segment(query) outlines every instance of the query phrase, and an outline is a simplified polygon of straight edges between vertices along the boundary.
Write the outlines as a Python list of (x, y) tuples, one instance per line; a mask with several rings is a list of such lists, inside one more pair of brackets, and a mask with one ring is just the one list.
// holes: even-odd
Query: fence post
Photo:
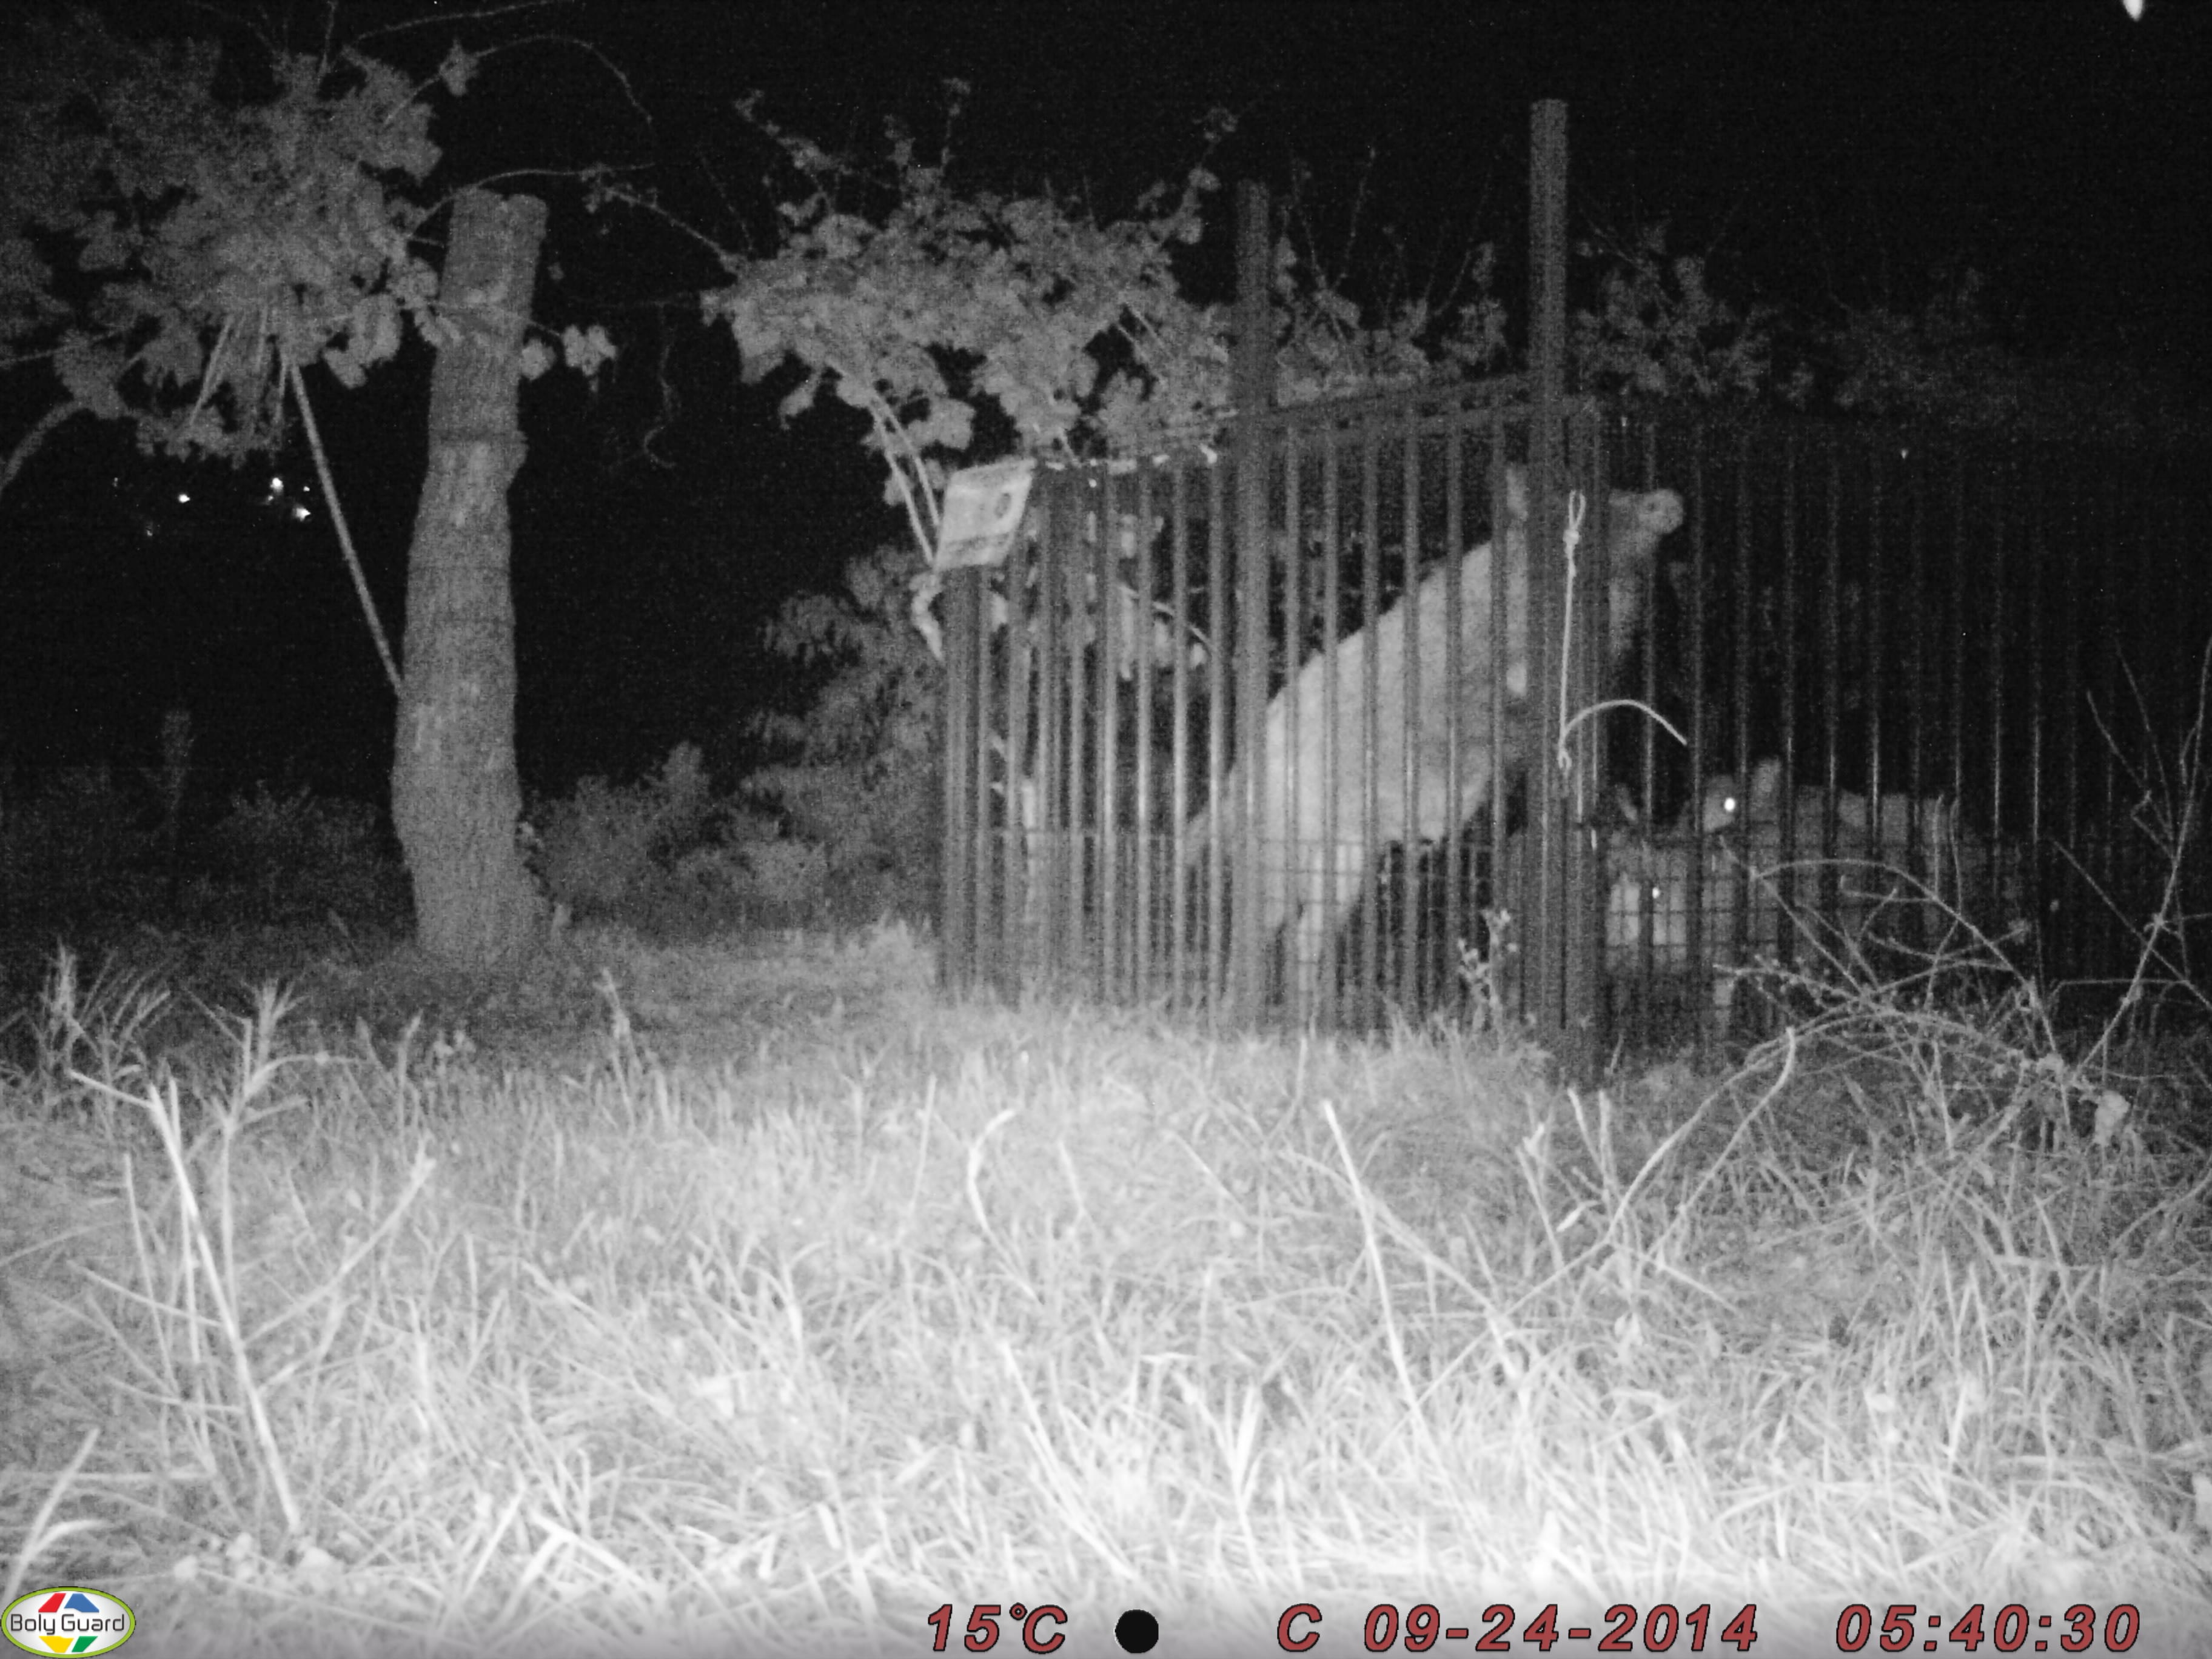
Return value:
[[(1565, 877), (1561, 890), (1565, 978), (1561, 1053), (1572, 1068), (1595, 1079), (1606, 1040), (1601, 1020), (1605, 894), (1597, 835), (1606, 780), (1606, 716), (1595, 714), (1577, 725), (1569, 743), (1571, 770), (1551, 769), (1564, 794)], [(1585, 501), (1572, 588), (1564, 595), (1572, 620), (1565, 714), (1570, 719), (1601, 702), (1612, 690), (1610, 584), (1615, 550), (1610, 545), (1609, 464), (1603, 421), (1596, 407), (1583, 400), (1573, 410), (1569, 446), (1569, 476)]]
[(1576, 835), (1555, 759), (1560, 738), (1561, 624), (1566, 602), (1560, 511), (1564, 468), (1567, 112), (1564, 101), (1547, 99), (1532, 106), (1530, 183), (1530, 306), (1532, 398), (1528, 528), (1529, 569), (1528, 754), (1528, 843), (1538, 864), (1529, 887), (1528, 968), (1538, 1037), (1574, 1063), (1573, 1045), (1583, 1034), (1571, 1025), (1567, 994), (1569, 896), (1584, 884), (1566, 880)]
[(939, 979), (947, 991), (970, 988), (976, 971), (976, 842), (983, 829), (974, 811), (977, 791), (988, 781), (988, 767), (981, 759), (985, 738), (976, 718), (977, 678), (981, 662), (984, 570), (963, 568), (946, 574), (943, 590), (945, 684), (943, 743), (943, 803)]
[[(1232, 367), (1233, 444), (1237, 491), (1237, 617), (1236, 715), (1243, 799), (1231, 805), (1240, 827), (1232, 857), (1232, 1003), (1241, 1021), (1255, 1020), (1264, 1005), (1266, 987), (1258, 925), (1261, 906), (1256, 900), (1261, 833), (1281, 826), (1263, 823), (1262, 805), (1267, 799), (1264, 732), (1267, 703), (1268, 562), (1267, 440), (1263, 420), (1273, 402), (1273, 356), (1269, 290), (1271, 264), (1270, 198), (1264, 185), (1247, 180), (1237, 194), (1237, 280)], [(1285, 848), (1285, 862), (1295, 860), (1301, 849)], [(1286, 985), (1295, 977), (1286, 966)]]

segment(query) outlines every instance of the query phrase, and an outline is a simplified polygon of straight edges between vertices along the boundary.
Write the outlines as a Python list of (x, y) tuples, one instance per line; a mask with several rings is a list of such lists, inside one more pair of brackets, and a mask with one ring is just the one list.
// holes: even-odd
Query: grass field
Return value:
[(2198, 1050), (2172, 1042), (2160, 1066), (2086, 1076), (2041, 1047), (2029, 1004), (1829, 1025), (1711, 1079), (1666, 1066), (1573, 1092), (1547, 1081), (1540, 1058), (1449, 1035), (1370, 1043), (1212, 1035), (1104, 1010), (943, 1002), (925, 946), (893, 927), (667, 948), (586, 927), (523, 979), (458, 987), (387, 946), (280, 950), (213, 949), (157, 939), (11, 976), (0, 1164), (0, 1449), (6, 1594), (74, 1583), (130, 1600), (145, 1652), (925, 1652), (985, 1603), (1065, 1609), (1063, 1653), (1109, 1653), (1124, 1610), (1151, 1610), (1165, 1653), (1275, 1651), (1279, 1617), (1310, 1603), (1321, 1655), (1419, 1647), (1426, 1617), (1480, 1634), (1509, 1606), (1513, 1651), (1545, 1607), (1598, 1637), (1632, 1608), (1633, 1651), (1666, 1635), (1654, 1607), (1710, 1608), (1706, 1651), (1752, 1603), (1762, 1653), (1833, 1652), (1844, 1609), (1914, 1604), (1916, 1642), (2017, 1602), (2057, 1642), (2067, 1612), (2139, 1609), (2138, 1654), (2212, 1651), (2212, 1374)]

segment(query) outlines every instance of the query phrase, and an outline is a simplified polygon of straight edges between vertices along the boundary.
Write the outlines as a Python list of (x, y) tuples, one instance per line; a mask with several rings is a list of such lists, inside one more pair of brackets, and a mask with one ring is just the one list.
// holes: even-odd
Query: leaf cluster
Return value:
[(943, 684), (943, 673), (908, 619), (908, 553), (892, 544), (848, 563), (841, 594), (802, 593), (787, 601), (764, 631), (766, 650), (821, 681), (805, 718), (769, 712), (756, 718), (757, 733), (805, 765), (920, 769), (935, 754)]
[(2070, 353), (2027, 358), (2008, 342), (2026, 331), (2017, 320), (2001, 315), (1985, 279), (1969, 267), (1952, 276), (1939, 275), (1936, 292), (1917, 313), (1906, 315), (1880, 307), (1852, 308), (1821, 343), (1833, 403), (1839, 410), (1868, 416), (1914, 418), (2021, 438), (2134, 444), (2155, 437), (2187, 438), (2185, 423), (2147, 407), (2141, 386), (2123, 364)]
[[(46, 355), (70, 399), (102, 416), (132, 420), (146, 447), (236, 456), (271, 444), (281, 423), (283, 364), (322, 361), (349, 386), (398, 349), (405, 316), (422, 323), (436, 292), (436, 274), (411, 248), (427, 210), (408, 194), (439, 161), (428, 106), (400, 72), (350, 49), (331, 61), (282, 54), (272, 63), (274, 94), (260, 101), (227, 101), (218, 94), (219, 49), (204, 41), (123, 41), (88, 13), (76, 12), (31, 21), (0, 80), (0, 347), (15, 361)], [(465, 82), (465, 63), (451, 59), (444, 79), (450, 87)]]
[(926, 876), (934, 858), (937, 763), (945, 674), (909, 621), (908, 569), (912, 552), (893, 544), (848, 564), (842, 595), (801, 594), (786, 604), (767, 631), (765, 647), (803, 673), (819, 676), (804, 717), (774, 713), (756, 717), (755, 731), (786, 757), (746, 778), (747, 792), (775, 803), (799, 838), (827, 848), (832, 870), (843, 876), (865, 868), (894, 868), (916, 878)]
[(1776, 308), (1765, 306), (1736, 307), (1711, 291), (1702, 258), (1667, 254), (1668, 227), (1663, 223), (1643, 228), (1631, 242), (1590, 238), (1577, 249), (1584, 258), (1600, 261), (1595, 307), (1574, 313), (1570, 343), (1578, 380), (1587, 391), (1711, 401), (1774, 397), (1791, 405), (1802, 404), (1808, 390), (1802, 380), (1777, 380), (1773, 366)]
[(1228, 359), (1222, 309), (1189, 301), (1174, 268), (1175, 252), (1199, 239), (1204, 203), (1218, 181), (1200, 164), (1176, 187), (1155, 186), (1129, 218), (1102, 225), (1052, 192), (1027, 198), (955, 189), (948, 155), (926, 161), (902, 125), (888, 123), (886, 173), (872, 179), (854, 163), (767, 122), (752, 102), (744, 111), (776, 143), (801, 188), (782, 208), (779, 250), (767, 259), (725, 258), (730, 281), (703, 296), (704, 314), (729, 326), (753, 380), (793, 360), (804, 375), (781, 404), (787, 417), (809, 409), (823, 390), (870, 416), (872, 444), (895, 469), (888, 499), (915, 503), (942, 489), (944, 455), (967, 453), (986, 402), (1009, 424), (1019, 453), (1093, 455), (1161, 447), (1174, 434), (1211, 434), (1226, 409)]

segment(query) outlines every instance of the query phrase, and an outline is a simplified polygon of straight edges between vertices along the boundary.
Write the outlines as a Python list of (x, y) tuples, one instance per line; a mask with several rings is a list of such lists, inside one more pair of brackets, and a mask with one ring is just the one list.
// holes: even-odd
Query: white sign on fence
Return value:
[(1022, 458), (957, 471), (948, 481), (944, 501), (939, 544), (933, 567), (938, 570), (1003, 565), (1020, 532), (1036, 466), (1033, 458)]

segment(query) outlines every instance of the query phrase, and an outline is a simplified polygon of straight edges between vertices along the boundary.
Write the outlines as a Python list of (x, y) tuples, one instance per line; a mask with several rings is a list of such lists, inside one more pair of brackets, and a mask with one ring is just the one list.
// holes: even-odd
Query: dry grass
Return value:
[(2186, 1135), (2202, 1078), (2064, 1064), (2016, 1017), (1895, 1016), (1882, 1041), (1838, 1019), (1717, 1079), (1667, 1067), (1586, 1096), (1547, 1086), (1533, 1060), (1453, 1043), (1216, 1039), (1100, 1010), (940, 1004), (926, 952), (891, 931), (865, 940), (667, 951), (599, 934), (544, 981), (401, 1023), (408, 981), (354, 968), (199, 1020), (199, 1036), (148, 1046), (178, 1007), (151, 979), (58, 968), (15, 1041), (5, 1084), (0, 1545), (8, 1589), (87, 1583), (132, 1601), (149, 1650), (180, 1653), (922, 1650), (933, 1608), (1021, 1601), (1064, 1607), (1067, 1653), (1108, 1653), (1121, 1608), (1152, 1608), (1171, 1651), (1272, 1650), (1278, 1614), (1302, 1601), (1324, 1611), (1320, 1653), (1352, 1654), (1370, 1605), (1430, 1603), (1479, 1633), (1493, 1603), (1602, 1628), (1608, 1607), (1711, 1604), (1712, 1631), (1753, 1601), (1765, 1651), (1831, 1650), (1844, 1606), (2141, 1607), (2140, 1653), (2203, 1652), (2212, 1624), (2212, 1376), (2203, 1163)]

